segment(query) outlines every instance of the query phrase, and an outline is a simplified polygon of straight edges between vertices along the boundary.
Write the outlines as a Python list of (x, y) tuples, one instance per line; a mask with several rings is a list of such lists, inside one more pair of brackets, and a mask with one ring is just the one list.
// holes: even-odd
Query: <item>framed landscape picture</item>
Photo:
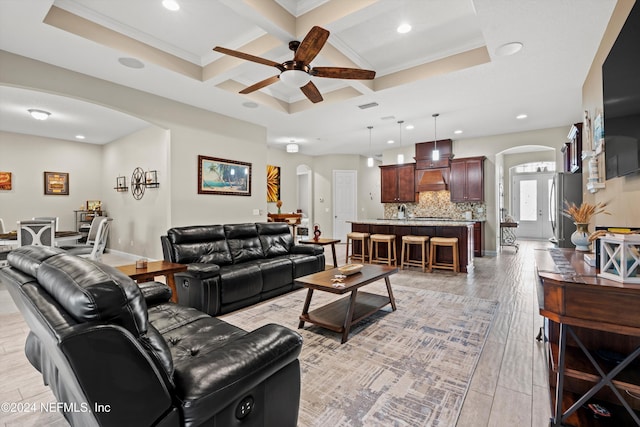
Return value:
[(0, 172), (0, 190), (12, 190), (12, 173), (10, 172)]
[(61, 172), (50, 172), (44, 171), (44, 195), (69, 195), (69, 174)]
[(223, 159), (198, 155), (198, 194), (213, 194), (226, 195), (251, 196), (251, 163)]

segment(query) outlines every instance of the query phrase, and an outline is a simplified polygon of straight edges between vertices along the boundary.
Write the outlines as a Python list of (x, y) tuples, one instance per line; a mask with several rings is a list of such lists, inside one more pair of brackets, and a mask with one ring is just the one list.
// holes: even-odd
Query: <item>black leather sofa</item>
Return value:
[(72, 426), (296, 426), (300, 392), (300, 370), (298, 358), (302, 343), (300, 335), (282, 326), (270, 324), (248, 333), (243, 330), (191, 308), (167, 302), (172, 294), (165, 284), (154, 282), (137, 284), (116, 269), (97, 262), (65, 253), (61, 249), (38, 246), (25, 246), (12, 251), (8, 257), (9, 266), (0, 269), (0, 282), (5, 284), (30, 328), (25, 347), (26, 357), (39, 372), (65, 410), (64, 415)]
[(290, 291), (298, 287), (294, 282), (295, 278), (325, 270), (324, 247), (317, 245), (295, 245), (289, 227), (286, 223), (274, 222), (270, 223), (252, 223), (177, 227), (171, 228), (161, 240), (165, 260), (188, 265), (188, 272), (175, 274), (175, 278), (179, 303), (196, 308), (213, 316), (226, 313)]

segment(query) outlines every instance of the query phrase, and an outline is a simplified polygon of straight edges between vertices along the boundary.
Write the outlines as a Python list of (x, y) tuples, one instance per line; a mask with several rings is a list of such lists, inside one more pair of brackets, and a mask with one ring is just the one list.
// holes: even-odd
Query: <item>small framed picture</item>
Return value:
[(87, 200), (86, 205), (86, 209), (89, 211), (101, 210), (101, 201), (97, 200)]
[(0, 172), (0, 190), (12, 190), (12, 173), (10, 172)]
[(69, 173), (57, 172), (50, 172), (44, 171), (44, 195), (69, 195)]

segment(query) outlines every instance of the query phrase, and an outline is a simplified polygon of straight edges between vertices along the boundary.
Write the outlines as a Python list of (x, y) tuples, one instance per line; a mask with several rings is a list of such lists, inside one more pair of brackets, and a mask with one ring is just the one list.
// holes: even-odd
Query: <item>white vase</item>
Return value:
[(588, 227), (588, 223), (574, 223), (576, 226), (576, 231), (573, 232), (571, 236), (571, 241), (575, 246), (575, 250), (580, 251), (590, 251), (590, 247)]

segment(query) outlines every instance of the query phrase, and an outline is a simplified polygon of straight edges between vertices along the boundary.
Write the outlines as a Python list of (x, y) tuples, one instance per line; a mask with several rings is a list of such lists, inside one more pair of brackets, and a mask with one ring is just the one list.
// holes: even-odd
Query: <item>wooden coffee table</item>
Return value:
[[(302, 313), (300, 317), (299, 328), (303, 328), (305, 321), (342, 334), (342, 344), (347, 341), (351, 326), (376, 312), (386, 305), (391, 304), (392, 310), (396, 311), (396, 305), (391, 286), (389, 276), (398, 272), (398, 267), (371, 265), (364, 265), (361, 271), (344, 279), (344, 288), (334, 287), (331, 280), (336, 274), (340, 274), (339, 270), (335, 268), (298, 278), (294, 281), (309, 289), (308, 290)], [(309, 308), (314, 290), (318, 290), (341, 295), (351, 292), (350, 297), (343, 298), (309, 312)], [(363, 292), (358, 292), (358, 288), (377, 281), (381, 279), (385, 280), (388, 296)]]
[(174, 273), (183, 272), (187, 270), (187, 265), (184, 264), (174, 263), (162, 260), (163, 261), (149, 261), (146, 268), (136, 268), (136, 264), (117, 266), (116, 268), (137, 282), (148, 281), (153, 281), (156, 276), (165, 276), (167, 285), (169, 286), (172, 292), (171, 302), (177, 303), (178, 301), (176, 285), (175, 284)]

